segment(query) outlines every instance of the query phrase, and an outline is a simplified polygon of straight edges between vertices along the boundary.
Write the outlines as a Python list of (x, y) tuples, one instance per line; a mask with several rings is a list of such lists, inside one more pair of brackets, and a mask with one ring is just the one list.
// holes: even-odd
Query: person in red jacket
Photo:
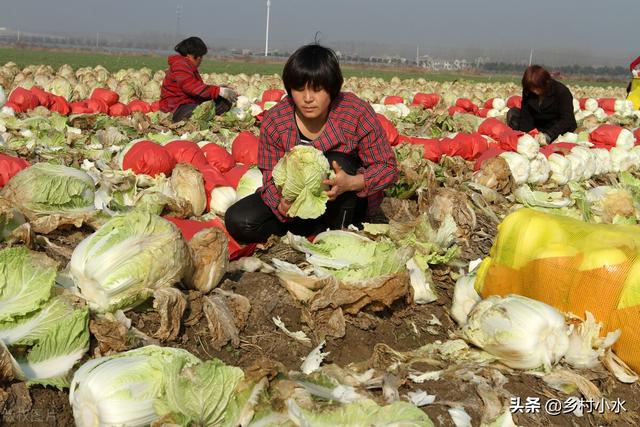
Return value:
[(174, 48), (178, 55), (169, 56), (168, 60), (169, 68), (164, 79), (161, 90), (160, 111), (173, 113), (173, 121), (177, 122), (189, 118), (197, 106), (204, 101), (214, 100), (216, 105), (216, 114), (221, 114), (229, 110), (237, 98), (237, 94), (233, 89), (222, 86), (208, 85), (204, 83), (199, 73), (198, 68), (207, 52), (207, 45), (198, 37), (190, 37), (177, 44)]
[[(312, 235), (327, 229), (337, 229), (381, 219), (380, 205), (384, 190), (396, 181), (398, 174), (396, 157), (375, 112), (369, 103), (348, 92), (342, 92), (343, 77), (338, 60), (333, 50), (315, 43), (300, 48), (289, 58), (283, 70), (282, 79), (288, 95), (265, 113), (261, 125), (257, 162), (263, 176), (263, 186), (254, 193), (238, 201), (225, 212), (225, 225), (230, 235), (240, 243), (265, 242), (272, 235), (282, 236), (288, 231), (298, 235)], [(293, 201), (285, 199), (273, 180), (272, 171), (279, 160), (296, 145), (309, 145), (323, 152), (335, 172), (335, 177), (326, 180), (328, 200), (325, 213), (314, 220), (288, 216)]]

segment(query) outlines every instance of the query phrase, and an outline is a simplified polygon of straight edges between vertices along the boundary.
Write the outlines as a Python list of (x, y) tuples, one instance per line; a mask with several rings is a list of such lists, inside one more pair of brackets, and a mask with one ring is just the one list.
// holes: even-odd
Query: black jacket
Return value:
[(572, 94), (564, 84), (552, 79), (548, 93), (542, 98), (542, 102), (540, 105), (538, 96), (530, 92), (523, 91), (521, 111), (518, 126), (520, 131), (527, 132), (535, 128), (542, 132), (548, 134), (552, 142), (561, 134), (576, 131), (577, 125), (574, 114)]

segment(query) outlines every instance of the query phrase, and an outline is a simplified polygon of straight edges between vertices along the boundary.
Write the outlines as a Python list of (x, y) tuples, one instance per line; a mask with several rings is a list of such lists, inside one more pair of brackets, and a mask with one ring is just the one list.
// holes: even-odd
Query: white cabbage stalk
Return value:
[(435, 395), (428, 395), (425, 391), (421, 390), (422, 391), (412, 392), (411, 391), (407, 393), (407, 397), (408, 397), (410, 402), (419, 407), (425, 406), (431, 404), (435, 401), (436, 397)]
[(462, 331), (464, 337), (472, 343), (498, 358), (507, 366), (518, 369), (535, 369), (540, 368), (549, 369), (563, 357), (569, 348), (569, 331), (562, 313), (545, 303), (517, 295), (509, 295), (505, 297), (492, 296), (477, 303), (468, 316), (468, 320)]
[(502, 110), (506, 107), (506, 103), (504, 99), (496, 97), (497, 98), (494, 98), (491, 105), (492, 105), (492, 109), (498, 110)]
[(249, 110), (250, 114), (254, 117), (257, 116), (264, 111), (259, 105), (255, 104), (251, 104), (250, 108), (249, 106)]
[(454, 290), (451, 312), (453, 319), (457, 322), (459, 326), (463, 326), (466, 322), (469, 314), (473, 308), (481, 299), (474, 286), (476, 277), (474, 273), (469, 275), (461, 276), (456, 282)]
[(468, 414), (463, 407), (454, 407), (454, 408), (447, 409), (455, 426), (456, 427), (472, 427), (471, 418)]
[(537, 206), (547, 208), (561, 208), (566, 207), (572, 204), (572, 202), (568, 197), (563, 197), (563, 193), (561, 192), (532, 191), (528, 185), (522, 185), (514, 190), (513, 194), (518, 202), (526, 206)]
[(574, 98), (572, 102), (573, 103), (573, 107), (574, 113), (576, 113), (580, 111), (580, 104), (578, 100)]
[(2, 108), (0, 108), (0, 115), (4, 116), (8, 116), (12, 117), (15, 116), (15, 112), (12, 107), (2, 106)]
[(596, 174), (602, 174), (609, 173), (612, 168), (611, 156), (609, 150), (602, 148), (598, 148), (590, 150), (594, 154), (596, 165)]
[(251, 101), (250, 100), (247, 96), (241, 95), (237, 97), (236, 104), (237, 107), (243, 110), (247, 110), (249, 109), (251, 105)]
[(392, 117), (397, 117), (401, 118), (405, 117), (409, 115), (411, 111), (405, 104), (403, 104), (397, 103), (399, 104), (387, 105), (385, 107), (385, 113), (389, 114)]
[(375, 113), (384, 114), (386, 109), (384, 104), (371, 104), (372, 107)]
[(233, 187), (227, 186), (213, 188), (211, 192), (210, 206), (210, 211), (214, 212), (219, 215), (224, 215), (227, 209), (237, 201), (236, 191)]
[(235, 107), (228, 112), (232, 115), (239, 121), (244, 121), (247, 117), (247, 112), (241, 108)]
[(530, 163), (528, 159), (524, 156), (518, 153), (512, 152), (505, 152), (500, 154), (500, 157), (504, 159), (507, 163), (509, 167), (511, 173), (515, 181), (518, 185), (526, 183), (528, 179), (530, 172)]
[(411, 258), (406, 264), (410, 277), (410, 284), (413, 290), (413, 301), (417, 304), (426, 304), (437, 300), (437, 296), (433, 290), (432, 286), (427, 279), (427, 277), (423, 270), (419, 267), (414, 258)]
[(571, 168), (571, 174), (570, 181), (578, 181), (582, 180), (583, 173), (586, 166), (584, 160), (581, 156), (571, 153), (564, 157), (570, 162)]
[(594, 114), (590, 111), (586, 110), (582, 110), (575, 113), (575, 117), (576, 121), (580, 121), (586, 118), (587, 117), (591, 116)]
[(566, 159), (563, 155), (556, 153), (552, 153), (547, 160), (551, 174), (550, 179), (559, 185), (563, 185), (567, 183), (571, 178), (571, 165), (570, 161)]
[(633, 102), (628, 100), (617, 99), (614, 103), (614, 110), (617, 112), (623, 112), (633, 108)]
[(611, 171), (615, 173), (625, 171), (630, 169), (634, 166), (634, 156), (630, 155), (630, 152), (624, 149), (618, 147), (614, 147), (610, 150), (611, 164)]
[(585, 110), (592, 112), (595, 112), (598, 108), (598, 103), (596, 99), (590, 98), (586, 100), (585, 105)]
[(640, 166), (640, 145), (638, 145), (633, 148), (629, 153), (632, 159), (633, 164), (633, 168), (638, 169)]
[(578, 135), (575, 133), (571, 132), (567, 132), (567, 133), (560, 135), (555, 141), (562, 142), (577, 143), (578, 141)]
[(252, 167), (246, 172), (245, 172), (238, 182), (237, 189), (236, 188), (237, 200), (238, 200), (255, 193), (256, 190), (262, 186), (262, 181), (263, 177), (261, 171), (256, 167)]
[(590, 149), (580, 146), (576, 146), (571, 151), (571, 155), (577, 156), (581, 158), (584, 165), (581, 175), (581, 179), (589, 179), (594, 175), (596, 170), (595, 157)]
[(493, 118), (501, 116), (502, 114), (500, 110), (492, 109), (490, 109), (487, 113), (487, 118)]
[(601, 108), (599, 108), (595, 110), (593, 114), (599, 121), (602, 121), (607, 118), (607, 113)]
[(595, 320), (593, 314), (588, 311), (586, 313), (586, 319), (574, 327), (569, 338), (569, 348), (564, 357), (565, 362), (578, 369), (589, 369), (598, 366), (600, 362), (600, 358), (604, 356), (606, 350), (614, 344), (620, 336), (622, 331), (618, 330), (609, 333), (605, 338), (600, 338), (600, 331), (603, 325)]
[(517, 147), (516, 151), (520, 154), (531, 160), (535, 158), (539, 152), (539, 145), (535, 138), (528, 134), (525, 134), (518, 138), (517, 143)]
[(0, 85), (0, 107), (1, 107), (5, 104), (6, 100), (6, 96), (3, 88)]
[(324, 359), (330, 352), (325, 353), (321, 351), (326, 342), (323, 340), (319, 345), (312, 350), (305, 358), (301, 366), (301, 370), (303, 373), (308, 375), (318, 370)]
[(616, 147), (626, 150), (630, 150), (634, 147), (635, 143), (635, 137), (632, 132), (627, 129), (622, 128), (616, 140)]
[(528, 178), (528, 182), (534, 184), (542, 184), (547, 181), (549, 177), (550, 169), (548, 162), (546, 158), (542, 153), (538, 153), (534, 159), (530, 161), (530, 173)]

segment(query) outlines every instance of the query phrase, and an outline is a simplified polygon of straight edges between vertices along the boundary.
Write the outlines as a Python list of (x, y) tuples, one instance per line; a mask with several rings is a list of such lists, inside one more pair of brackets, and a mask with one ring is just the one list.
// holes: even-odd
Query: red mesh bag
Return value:
[(19, 172), (24, 169), (30, 166), (29, 162), (21, 158), (11, 156), (0, 153), (0, 188), (6, 185), (9, 180)]
[(101, 88), (95, 88), (90, 97), (91, 99), (95, 99), (100, 100), (107, 104), (108, 108), (119, 102), (119, 96), (116, 92), (109, 89)]
[(391, 121), (381, 114), (377, 112), (377, 116), (380, 123), (391, 146), (398, 145), (398, 139), (399, 135), (397, 130)]
[(164, 145), (164, 147), (173, 157), (177, 163), (188, 163), (199, 169), (201, 169), (209, 165), (201, 148), (194, 142), (187, 140), (175, 140)]
[(248, 131), (241, 131), (234, 140), (232, 144), (232, 155), (236, 163), (241, 163), (247, 165), (257, 165), (258, 147), (259, 142), (258, 138)]
[(235, 161), (232, 155), (223, 147), (219, 145), (214, 143), (210, 143), (205, 145), (202, 150), (209, 165), (216, 168), (221, 172), (224, 173), (228, 171), (235, 166)]
[(172, 171), (176, 164), (175, 160), (171, 153), (162, 146), (150, 141), (145, 140), (138, 142), (131, 147), (124, 156), (123, 160), (122, 169), (125, 170), (131, 169), (135, 174), (143, 174), (155, 176), (163, 172), (166, 176), (170, 176)]

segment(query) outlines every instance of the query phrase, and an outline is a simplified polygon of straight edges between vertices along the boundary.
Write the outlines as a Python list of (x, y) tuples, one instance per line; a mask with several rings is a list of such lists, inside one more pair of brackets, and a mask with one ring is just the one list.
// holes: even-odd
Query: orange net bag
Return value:
[(618, 329), (622, 330), (622, 335), (612, 349), (635, 371), (640, 371), (640, 332), (637, 326), (640, 321), (640, 227), (631, 225), (591, 224), (567, 217), (549, 214), (529, 209), (520, 209), (506, 217), (498, 228), (498, 234), (488, 257), (484, 259), (479, 268), (475, 285), (476, 289), (483, 298), (494, 295), (518, 294), (544, 302), (564, 312), (571, 312), (582, 317), (589, 310), (603, 325), (604, 333)]

